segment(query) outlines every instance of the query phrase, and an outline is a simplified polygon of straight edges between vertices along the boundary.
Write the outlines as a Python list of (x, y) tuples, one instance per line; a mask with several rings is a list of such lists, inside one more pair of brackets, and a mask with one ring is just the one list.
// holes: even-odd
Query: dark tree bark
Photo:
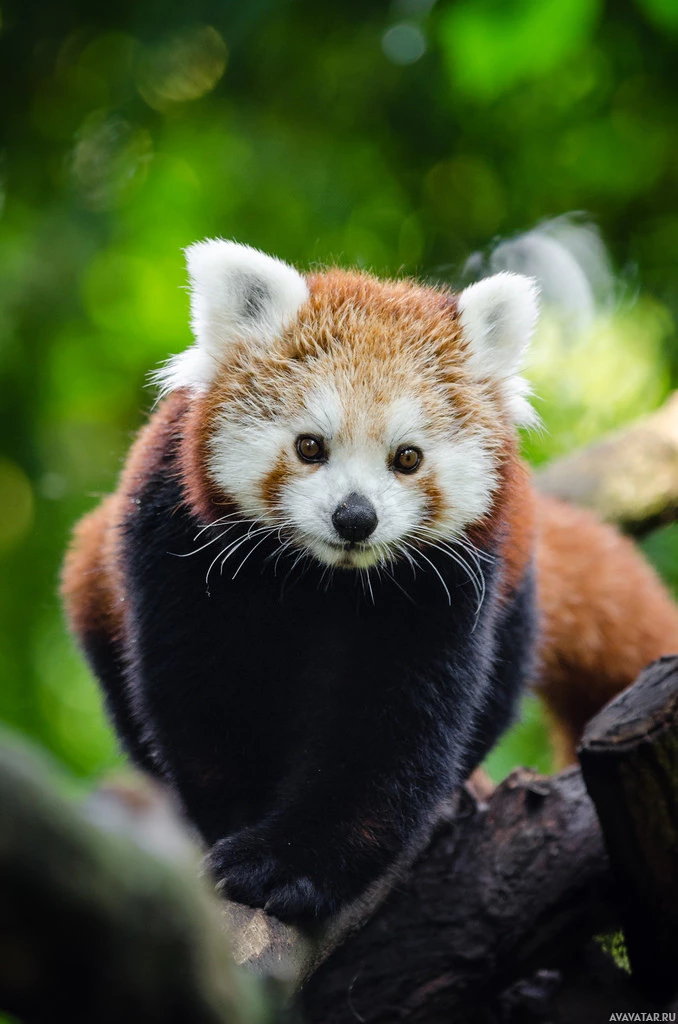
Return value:
[(453, 820), (442, 825), (428, 850), (415, 866), (408, 880), (397, 887), (370, 921), (318, 969), (302, 992), (302, 1002), (308, 1021), (341, 1024), (358, 1019), (372, 1024), (401, 1020), (409, 1022), (466, 1021), (470, 1005), (478, 1015), (480, 1004), (491, 1005), (510, 982), (572, 954), (592, 932), (610, 926), (614, 918), (606, 858), (594, 810), (577, 768), (550, 779), (522, 770), (513, 773), (484, 805), (467, 792)]
[(661, 1000), (678, 992), (678, 658), (663, 658), (646, 669), (634, 686), (615, 698), (586, 728), (579, 754), (587, 787), (596, 807), (617, 884), (617, 898), (634, 976), (650, 996)]

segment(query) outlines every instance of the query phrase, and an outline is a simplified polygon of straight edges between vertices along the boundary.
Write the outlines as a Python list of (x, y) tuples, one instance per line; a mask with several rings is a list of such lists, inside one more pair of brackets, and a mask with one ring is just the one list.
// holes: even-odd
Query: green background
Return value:
[[(55, 752), (78, 775), (90, 780), (121, 763), (94, 684), (67, 634), (56, 595), (60, 562), (73, 522), (113, 486), (130, 439), (154, 400), (145, 377), (154, 364), (190, 343), (181, 248), (204, 235), (236, 238), (306, 267), (333, 262), (456, 282), (471, 251), (565, 211), (585, 210), (597, 221), (624, 282), (619, 308), (580, 343), (565, 343), (555, 331), (543, 330), (529, 368), (547, 430), (526, 440), (527, 454), (538, 463), (659, 405), (678, 377), (674, 323), (678, 307), (678, 151), (676, 77), (678, 6), (674, 0), (395, 0), (393, 4), (293, 2), (91, 2), (0, 0), (0, 719)], [(549, 764), (537, 708), (528, 700), (524, 722), (492, 758), (496, 776), (516, 762)], [(675, 531), (671, 528), (645, 542), (649, 553), (672, 583), (678, 582)]]

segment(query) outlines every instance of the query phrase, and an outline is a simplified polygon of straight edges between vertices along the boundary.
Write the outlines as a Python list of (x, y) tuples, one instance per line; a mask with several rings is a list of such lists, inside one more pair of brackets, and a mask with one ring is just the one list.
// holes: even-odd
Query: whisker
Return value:
[[(210, 564), (205, 575), (205, 584), (209, 594), (209, 577), (214, 566), (219, 559), (223, 558), (220, 571), (223, 571), (223, 566), (227, 558), (243, 543), (250, 537), (250, 531), (243, 537), (238, 537), (221, 549), (220, 550)], [(269, 526), (261, 529), (270, 530)], [(254, 533), (262, 532), (259, 530)]]
[(416, 603), (412, 597), (396, 579), (394, 575), (390, 572), (386, 566), (383, 566), (383, 571), (385, 574), (393, 583), (401, 593), (405, 596), (407, 600), (414, 604)]
[[(281, 544), (276, 557), (273, 569), (274, 576), (278, 575), (277, 574), (277, 569), (280, 559), (287, 551), (291, 547), (293, 547), (293, 540), (288, 540)], [(275, 553), (274, 551), (270, 557), (272, 558)]]
[(294, 570), (301, 560), (308, 557), (308, 552), (302, 550), (297, 556), (282, 583), (283, 589), (290, 575)]
[(483, 551), (480, 549), (466, 538), (458, 537), (460, 538), (455, 538), (454, 543), (457, 543), (470, 553), (472, 552), (479, 561), (482, 560), (491, 565), (495, 563), (496, 557), (494, 554)]
[(455, 552), (448, 548), (440, 545), (429, 542), (429, 547), (439, 551), (447, 556), (466, 572), (467, 576), (473, 587), (477, 601), (480, 597), (481, 587), (481, 583), (475, 573), (459, 553)]
[[(407, 560), (410, 566), (413, 575), (413, 579), (416, 580), (416, 573), (415, 562), (411, 554), (403, 544), (396, 544), (395, 546), (396, 550), (404, 556)], [(417, 567), (421, 567), (417, 565)]]
[[(440, 552), (448, 555), (456, 561), (462, 558), (461, 554), (452, 547), (448, 542), (439, 540), (433, 541), (417, 534), (424, 543)], [(479, 573), (479, 579), (473, 571), (473, 577), (477, 585), (480, 586), (480, 578), (482, 578), (482, 568), (474, 563), (474, 570), (476, 566)], [(464, 559), (463, 563), (467, 571), (470, 571), (470, 567)], [(470, 552), (465, 553), (470, 555)]]
[[(332, 572), (334, 567), (328, 564), (326, 564), (320, 577), (317, 588), (319, 590), (326, 578), (327, 577), (331, 577)], [(327, 591), (327, 587), (325, 587), (325, 594)]]
[[(472, 568), (460, 552), (453, 549), (450, 544), (443, 541), (435, 543), (426, 538), (422, 538), (426, 544), (446, 555), (465, 572), (473, 587), (476, 600), (476, 607), (472, 632), (475, 630), (486, 594), (486, 584), (485, 577), (479, 562), (475, 561)], [(469, 557), (473, 557), (473, 552), (464, 547), (461, 548)]]
[(375, 605), (374, 593), (370, 576), (370, 568), (368, 567), (365, 571), (365, 579), (369, 592), (371, 599), (373, 605)]
[[(484, 575), (480, 566), (474, 564), (473, 568), (470, 566), (459, 552), (454, 550), (450, 545), (444, 542), (435, 543), (431, 540), (425, 539), (425, 543), (429, 546), (447, 555), (457, 564), (465, 570), (473, 584), (477, 598), (479, 593), (485, 586)], [(476, 575), (476, 568), (479, 575)]]
[(432, 568), (438, 577), (448, 598), (448, 603), (451, 607), (452, 604), (450, 592), (443, 577), (433, 562), (419, 549), (418, 553)]
[(324, 588), (324, 593), (327, 593), (331, 584), (333, 578), (336, 571), (336, 567), (332, 565), (326, 567), (329, 569), (329, 573), (327, 577), (327, 581)]
[(205, 584), (208, 594), (210, 593), (209, 588), (209, 576), (213, 567), (222, 555), (225, 549), (221, 549), (210, 564), (207, 570), (205, 577)]
[(466, 536), (441, 537), (440, 533), (428, 526), (423, 525), (418, 528), (417, 533), (437, 541), (453, 544), (457, 544), (465, 548), (470, 553), (472, 551), (476, 558), (487, 562), (492, 565), (495, 562), (496, 558), (493, 554), (483, 551), (475, 545)]
[(217, 526), (222, 525), (230, 520), (237, 518), (239, 521), (244, 523), (247, 519), (243, 519), (242, 513), (238, 511), (239, 512), (232, 512), (209, 523), (204, 525), (198, 530), (193, 539), (195, 542), (205, 531)]
[(249, 530), (244, 537), (238, 538), (226, 550), (226, 554), (222, 550), (223, 558), (220, 567), (220, 574), (223, 573), (225, 562), (244, 544), (249, 540), (262, 533), (266, 535), (271, 533), (271, 527), (261, 527), (253, 531)]
[(225, 536), (233, 529), (236, 524), (232, 524), (232, 525), (212, 539), (199, 547), (189, 552), (183, 553), (179, 553), (171, 552), (175, 557), (184, 558), (190, 557), (204, 550)]
[(258, 547), (267, 540), (270, 530), (267, 534), (260, 538), (257, 542), (252, 548), (245, 556), (239, 565), (237, 569), (231, 578), (233, 580), (235, 579), (245, 563)]
[(486, 560), (491, 564), (495, 561), (494, 557), (479, 551), (475, 546), (468, 542), (468, 547), (466, 542), (460, 538), (457, 543), (468, 556), (474, 560), (474, 566), (477, 571), (480, 589), (480, 595), (478, 599), (478, 606), (476, 612), (476, 625), (486, 594), (486, 582), (484, 573), (479, 558), (481, 554), (485, 555)]

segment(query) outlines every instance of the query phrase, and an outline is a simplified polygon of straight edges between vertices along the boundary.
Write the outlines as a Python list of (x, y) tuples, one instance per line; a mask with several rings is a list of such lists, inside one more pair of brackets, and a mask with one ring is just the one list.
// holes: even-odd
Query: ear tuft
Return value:
[(172, 359), (154, 376), (164, 393), (183, 386), (202, 391), (208, 385), (218, 369), (220, 357), (234, 341), (250, 341), (254, 344), (265, 345), (277, 338), (294, 319), (300, 307), (310, 297), (306, 281), (294, 268), (251, 247), (220, 239), (194, 243), (185, 250), (191, 293), (191, 323), (197, 345)]
[(524, 380), (518, 376), (525, 351), (531, 340), (539, 315), (539, 289), (534, 279), (509, 272), (502, 272), (469, 286), (459, 296), (458, 307), (465, 338), (468, 344), (469, 366), (478, 377), (488, 377), (502, 382), (510, 410), (516, 422), (528, 423), (536, 418), (525, 397), (529, 392)]

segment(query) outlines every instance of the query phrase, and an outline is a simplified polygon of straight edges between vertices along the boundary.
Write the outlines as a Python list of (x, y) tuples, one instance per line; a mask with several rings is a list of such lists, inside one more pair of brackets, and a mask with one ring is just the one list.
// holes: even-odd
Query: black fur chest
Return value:
[[(338, 569), (332, 573), (295, 553), (279, 558), (279, 538), (260, 539), (248, 523), (233, 524), (224, 538), (217, 527), (205, 532), (187, 509), (178, 478), (163, 464), (132, 498), (123, 527), (122, 566), (127, 588), (127, 682), (164, 775), (176, 786), (189, 814), (209, 843), (320, 786), (325, 795), (307, 813), (323, 815), (324, 804), (392, 766), (419, 765), (407, 785), (428, 790), (427, 802), (478, 762), (509, 719), (523, 681), (532, 645), (532, 593), (529, 579), (515, 600), (500, 607), (496, 594), (499, 566), (490, 560), (484, 565), (485, 597), (480, 608), (474, 587), (457, 562), (428, 551), (429, 571), (403, 562), (369, 575)], [(224, 560), (225, 543), (239, 545), (237, 557)]]
[[(208, 671), (216, 686), (220, 679), (245, 681), (266, 678), (267, 695), (272, 688), (291, 697), (305, 683), (316, 691), (335, 685), (349, 687), (352, 679), (387, 679), (395, 686), (399, 676), (443, 670), (463, 642), (483, 639), (493, 609), (492, 570), (485, 567), (486, 603), (481, 610), (469, 576), (453, 561), (438, 557), (435, 572), (405, 563), (380, 571), (330, 570), (299, 556), (297, 549), (279, 558), (280, 540), (274, 537), (261, 542), (248, 521), (230, 528), (226, 537), (219, 526), (204, 532), (183, 504), (181, 488), (173, 477), (161, 474), (146, 483), (131, 505), (125, 528), (125, 569), (131, 584), (131, 606), (140, 630), (158, 635), (157, 659), (172, 658), (185, 646), (193, 652), (196, 673), (187, 672), (187, 681)], [(235, 547), (236, 557), (224, 557)]]

